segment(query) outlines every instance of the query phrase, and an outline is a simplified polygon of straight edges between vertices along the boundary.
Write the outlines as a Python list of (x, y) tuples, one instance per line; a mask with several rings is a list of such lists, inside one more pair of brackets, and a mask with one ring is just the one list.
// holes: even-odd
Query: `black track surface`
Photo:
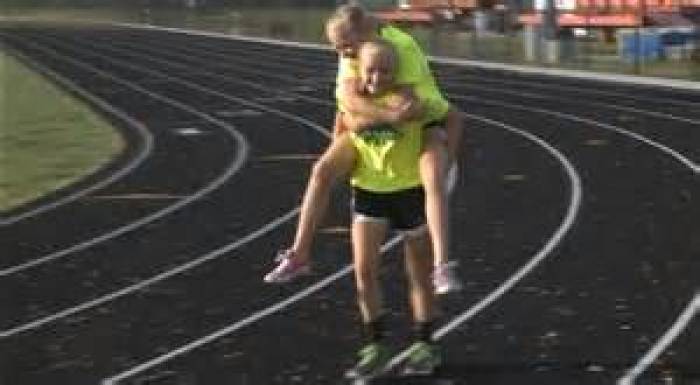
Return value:
[[(270, 267), (275, 250), (290, 242), (295, 218), (205, 263), (138, 290), (112, 298), (104, 297), (244, 238), (297, 207), (311, 163), (310, 157), (286, 157), (320, 153), (328, 140), (300, 117), (327, 128), (331, 125), (335, 58), (328, 52), (162, 32), (107, 28), (7, 27), (0, 30), (5, 45), (65, 77), (147, 125), (156, 140), (153, 154), (137, 169), (113, 185), (54, 210), (1, 229), (3, 268), (19, 265), (106, 234), (200, 191), (231, 167), (245, 147), (223, 126), (230, 125), (244, 136), (251, 149), (243, 167), (210, 193), (148, 224), (13, 275), (0, 276), (0, 328), (6, 331), (102, 297), (104, 301), (0, 339), (0, 385), (94, 384), (235, 323), (285, 299), (350, 263), (347, 233), (323, 232), (315, 246), (316, 276), (281, 288), (262, 284), (261, 277)], [(700, 95), (694, 92), (507, 73), (446, 65), (433, 66), (456, 105), (470, 113), (502, 122), (541, 137), (564, 154), (580, 174), (583, 200), (573, 226), (554, 250), (510, 291), (442, 339), (448, 361), (438, 380), (387, 380), (380, 383), (521, 384), (614, 384), (664, 333), (700, 287), (700, 192), (697, 172), (660, 149), (604, 127), (536, 110), (546, 109), (630, 130), (680, 153), (692, 162), (700, 162)], [(538, 253), (562, 223), (569, 207), (573, 187), (561, 163), (542, 147), (520, 135), (476, 119), (469, 119), (461, 168), (461, 181), (452, 197), (452, 256), (459, 261), (466, 291), (442, 300), (442, 323), (474, 306)], [(352, 363), (359, 342), (353, 280), (347, 275), (288, 307), (190, 351), (123, 379), (119, 384), (337, 384), (343, 370)], [(683, 384), (700, 383), (700, 319), (696, 318), (677, 342), (637, 382), (654, 385), (669, 375)], [(397, 350), (405, 347), (409, 323), (399, 247), (384, 256), (384, 285), (391, 313), (392, 343)], [(348, 226), (347, 190), (339, 188), (326, 227)], [(200, 113), (183, 110), (132, 88), (132, 84), (191, 106)], [(167, 194), (171, 199), (116, 199), (134, 193)], [(202, 135), (180, 136), (177, 129), (190, 127), (203, 131)], [(529, 110), (495, 103), (522, 104)], [(629, 108), (667, 114), (649, 115)]]

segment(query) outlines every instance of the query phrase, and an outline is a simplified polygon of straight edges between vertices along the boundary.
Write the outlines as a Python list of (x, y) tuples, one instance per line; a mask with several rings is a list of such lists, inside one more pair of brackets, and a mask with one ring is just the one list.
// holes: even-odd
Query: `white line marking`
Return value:
[[(168, 214), (188, 204), (218, 187), (210, 185), (209, 188), (198, 191), (202, 194), (195, 194), (178, 203), (141, 220), (96, 238), (50, 254), (23, 264), (0, 270), (0, 277), (10, 275), (45, 263), (88, 248), (105, 241), (116, 237)], [(226, 94), (160, 73), (120, 61), (122, 65), (158, 76), (196, 89), (228, 99), (258, 110), (266, 111), (313, 128), (325, 135), (325, 131), (314, 123), (307, 119)], [(204, 119), (226, 127), (231, 126), (206, 114)], [(46, 48), (38, 48), (45, 51), (49, 51), (69, 61), (76, 63), (77, 61), (59, 54), (55, 50)], [(130, 83), (130, 88), (144, 90), (140, 86)], [(108, 56), (92, 53), (88, 53), (94, 56), (102, 57), (111, 60)], [(84, 51), (74, 47), (67, 48), (79, 51)], [(300, 99), (308, 99), (308, 97), (300, 95)], [(218, 180), (215, 182), (222, 184), (224, 180)], [(36, 43), (26, 43), (36, 47)], [(100, 73), (104, 72), (89, 66)], [(60, 45), (66, 46), (66, 44), (56, 42)]]
[[(185, 354), (217, 339), (232, 333), (279, 311), (297, 302), (314, 293), (323, 289), (354, 270), (352, 265), (347, 265), (342, 269), (286, 299), (249, 316), (215, 332), (200, 338), (178, 348), (149, 360), (141, 364), (102, 380), (101, 385), (116, 385), (121, 381)], [(476, 119), (482, 120), (487, 123), (502, 127), (536, 142), (541, 145), (547, 143), (529, 133), (515, 129), (496, 121), (474, 115), (468, 115)], [(381, 252), (385, 253), (399, 241), (401, 237), (394, 237), (382, 247)], [(578, 203), (580, 199), (580, 185), (574, 184), (571, 190), (578, 191), (578, 195), (572, 191), (574, 197), (578, 196)], [(578, 205), (568, 211), (578, 211)], [(574, 172), (574, 177), (578, 178), (573, 167), (570, 172)], [(579, 186), (577, 190), (575, 186)]]
[[(571, 98), (558, 95), (552, 96), (545, 94), (507, 90), (496, 87), (487, 87), (480, 85), (471, 84), (476, 91), (499, 92), (497, 93), (509, 94), (521, 97), (536, 99), (558, 100), (559, 101), (564, 100), (572, 103), (581, 104), (585, 104), (598, 107), (614, 109), (622, 111), (630, 112), (657, 117), (666, 119), (675, 120), (694, 125), (700, 125), (700, 120), (696, 119), (688, 118), (666, 113), (655, 111), (614, 104), (597, 102), (586, 100), (576, 100)], [(445, 88), (459, 87), (464, 88), (468, 86), (451, 86)], [(512, 83), (508, 80), (504, 80), (500, 83)], [(447, 84), (452, 82), (444, 82)]]
[[(655, 98), (632, 95), (613, 91), (606, 91), (591, 89), (583, 89), (578, 87), (550, 84), (542, 84), (522, 81), (510, 80), (499, 81), (480, 78), (469, 75), (462, 75), (462, 77), (468, 77), (487, 82), (495, 82), (501, 84), (504, 82), (511, 84), (523, 84), (536, 87), (541, 87), (553, 89), (570, 90), (578, 92), (587, 92), (595, 94), (601, 94), (637, 100), (649, 101), (657, 103), (671, 103), (686, 106), (693, 106), (700, 105), (700, 103), (695, 103), (683, 100)], [(255, 52), (263, 56), (273, 57), (275, 58), (300, 62), (304, 61), (291, 57), (280, 57), (276, 55), (272, 56), (267, 53)], [(231, 56), (231, 54), (215, 53), (207, 50), (207, 55), (219, 57), (231, 57), (240, 62), (240, 57)], [(669, 117), (665, 113), (645, 110), (648, 114), (664, 117)], [(192, 49), (179, 47), (179, 51), (187, 51), (192, 52), (197, 51), (204, 52), (200, 49)], [(528, 96), (534, 98), (539, 97), (536, 93)], [(679, 117), (673, 117), (677, 120), (681, 120), (686, 119)], [(600, 106), (608, 107), (608, 105), (600, 103)], [(693, 121), (691, 118), (684, 121)], [(628, 107), (632, 110), (636, 109)], [(278, 77), (278, 75), (273, 76)]]
[[(440, 339), (450, 332), (482, 311), (495, 302), (510, 290), (521, 280), (536, 268), (554, 249), (562, 240), (574, 224), (581, 205), (582, 197), (582, 184), (579, 174), (571, 163), (562, 153), (540, 138), (530, 133), (498, 121), (472, 114), (464, 114), (469, 117), (489, 124), (498, 126), (522, 136), (544, 148), (555, 158), (559, 161), (569, 177), (571, 188), (570, 203), (563, 221), (553, 235), (535, 256), (495, 290), (483, 299), (436, 331), (432, 336), (436, 339)], [(393, 357), (386, 370), (394, 368), (407, 358), (411, 351), (407, 349)]]
[(36, 329), (45, 325), (67, 317), (79, 312), (96, 307), (141, 290), (147, 287), (192, 269), (200, 265), (215, 259), (240, 247), (264, 235), (293, 218), (298, 214), (299, 208), (296, 208), (268, 223), (257, 230), (232, 243), (219, 248), (210, 252), (191, 261), (139, 282), (140, 283), (125, 287), (117, 291), (99, 297), (95, 299), (36, 320), (0, 332), (0, 339), (8, 338), (27, 331)]
[[(326, 136), (327, 132), (315, 123), (305, 118), (260, 104), (219, 91), (185, 80), (137, 65), (124, 60), (115, 59), (107, 55), (101, 54), (67, 44), (54, 38), (46, 38), (55, 42), (55, 44), (65, 47), (69, 50), (82, 52), (88, 55), (102, 58), (116, 64), (155, 76), (164, 78), (176, 83), (213, 95), (221, 97), (227, 100), (236, 102), (251, 108), (270, 113), (295, 121), (312, 128)], [(176, 67), (177, 65), (169, 61), (161, 60), (138, 54), (133, 53), (130, 55), (146, 58), (152, 61), (167, 63)], [(285, 94), (292, 95), (300, 99), (309, 100), (310, 98), (306, 96), (289, 93), (290, 92), (279, 91), (280, 94)], [(122, 51), (127, 52), (127, 50), (123, 50), (106, 47), (102, 48), (113, 51)], [(210, 71), (197, 71), (202, 74), (206, 74)], [(334, 105), (333, 103), (327, 102), (328, 105)], [(85, 43), (89, 45), (95, 45), (90, 43)]]
[(216, 115), (223, 118), (244, 117), (254, 117), (261, 116), (262, 112), (249, 109), (241, 109), (243, 110), (222, 111), (216, 112)]
[(634, 385), (636, 380), (673, 342), (688, 326), (696, 314), (700, 313), (700, 293), (698, 293), (682, 312), (671, 327), (660, 339), (639, 361), (634, 367), (628, 370), (626, 375), (620, 378), (617, 383), (619, 385)]
[[(103, 381), (103, 384), (115, 384), (116, 382), (129, 376), (134, 374), (136, 373), (128, 374), (125, 377), (124, 374), (127, 372), (123, 373), (122, 374), (122, 375), (118, 375), (114, 377), (107, 379)], [(254, 320), (252, 320), (248, 322), (249, 323), (253, 322), (258, 319), (263, 317), (266, 314), (260, 313), (258, 313), (258, 317)], [(237, 329), (238, 328), (245, 326), (247, 323), (246, 324), (245, 324), (238, 323)], [(185, 353), (185, 351), (180, 351), (176, 353), (176, 355), (180, 355)], [(499, 297), (501, 296), (499, 295), (500, 296), (495, 296), (493, 300), (494, 301)], [(475, 312), (481, 311), (478, 309), (470, 316), (474, 316), (472, 315), (477, 313)], [(212, 335), (209, 335), (213, 338), (219, 338)], [(144, 370), (142, 366), (138, 367), (141, 368), (141, 371)], [(486, 306), (485, 305), (481, 307), (479, 308), (482, 309)], [(161, 359), (163, 358), (161, 355)], [(154, 364), (157, 365), (158, 363)], [(207, 342), (209, 341), (208, 339)], [(196, 347), (191, 347), (194, 348)], [(154, 362), (156, 361), (151, 361)], [(486, 119), (485, 117), (484, 119)], [(346, 272), (345, 274), (347, 274)], [(474, 309), (473, 307), (472, 309)], [(241, 322), (243, 322), (242, 320)], [(234, 326), (236, 326), (235, 324)], [(205, 341), (204, 343), (206, 343)], [(533, 267), (534, 269), (534, 266)], [(512, 282), (512, 279), (511, 280)], [(477, 306), (478, 308), (478, 305)]]
[[(145, 287), (164, 280), (218, 257), (239, 247), (267, 233), (295, 216), (299, 209), (297, 208), (268, 223), (258, 230), (235, 242), (225, 246), (185, 264), (181, 265), (138, 283), (95, 299), (33, 321), (7, 330), (0, 331), (0, 339), (7, 338), (26, 331), (32, 330), (87, 309), (98, 306), (139, 290)], [(331, 135), (322, 127), (311, 121), (289, 114), (278, 112), (286, 117), (295, 117), (297, 121), (313, 129), (329, 139)], [(81, 67), (89, 69), (94, 68), (74, 59), (69, 59), (53, 50), (42, 48), (34, 44), (38, 49), (53, 52), (53, 55), (75, 63)], [(259, 104), (258, 108), (274, 113), (275, 111)], [(115, 81), (125, 81), (112, 75), (108, 76)], [(247, 158), (247, 146), (245, 153)]]
[[(140, 53), (133, 48), (141, 45), (121, 43), (117, 45), (131, 47), (131, 49), (113, 47), (114, 43), (107, 46), (92, 41), (84, 42), (77, 43), (85, 45), (144, 59), (152, 62), (159, 63), (173, 67), (187, 69), (192, 68), (192, 66)], [(201, 69), (197, 72), (202, 75), (238, 84), (243, 84), (256, 89), (267, 92), (274, 91), (272, 88), (254, 82), (241, 79), (211, 71)], [(279, 95), (291, 97), (297, 99), (304, 100), (335, 107), (335, 103), (305, 95), (283, 90), (276, 90)], [(267, 77), (271, 77), (269, 73), (265, 71), (258, 71), (246, 69), (240, 72), (252, 73)], [(298, 83), (299, 79), (289, 76), (282, 76), (276, 75), (272, 78), (284, 78)], [(150, 52), (166, 52), (153, 47), (149, 47)], [(171, 56), (184, 57), (181, 55), (173, 54), (172, 52), (166, 53)], [(247, 112), (252, 110), (243, 110)]]
[[(585, 88), (555, 84), (545, 84), (507, 79), (496, 80), (486, 79), (473, 75), (463, 74), (458, 77), (450, 77), (450, 82), (454, 82), (457, 78), (467, 78), (487, 82), (501, 84), (515, 84), (543, 88), (574, 91), (579, 93), (584, 92), (595, 94), (606, 95), (656, 103), (668, 103), (692, 107), (700, 105), (700, 103), (696, 103), (684, 100), (664, 98), (639, 96), (626, 93)], [(270, 52), (255, 52), (255, 54), (264, 57), (268, 57), (272, 63), (279, 60), (283, 60), (300, 63), (304, 63), (303, 59), (291, 57), (281, 57), (277, 55), (270, 55)], [(654, 111), (638, 110), (628, 106), (628, 111), (634, 111), (662, 117), (674, 116), (663, 113)], [(215, 53), (209, 52), (206, 54), (221, 57), (228, 57), (239, 62), (240, 58), (232, 54)], [(540, 94), (532, 93), (520, 92), (520, 96), (526, 96), (532, 98), (541, 98)], [(674, 119), (689, 122), (696, 124), (697, 120), (683, 118), (675, 116), (671, 119)], [(196, 52), (194, 51), (205, 52), (200, 49), (190, 49), (180, 47), (180, 51)], [(597, 103), (585, 101), (588, 104), (598, 105), (602, 107), (608, 107), (609, 105), (601, 103)], [(228, 47), (230, 52), (237, 48)]]
[[(598, 90), (583, 90), (579, 87), (572, 87), (557, 85), (551, 85), (521, 81), (510, 80), (508, 79), (499, 81), (481, 78), (470, 75), (463, 75), (466, 77), (489, 83), (525, 85), (535, 87), (555, 89), (569, 90), (602, 94), (611, 94), (615, 96), (621, 96), (626, 95), (627, 98), (638, 99), (641, 97), (615, 92), (610, 92)], [(583, 103), (604, 108), (608, 108), (637, 113), (680, 121), (696, 125), (700, 124), (700, 120), (682, 117), (666, 113), (626, 106), (588, 101), (583, 101)], [(531, 98), (540, 99), (563, 99), (558, 96), (555, 97), (542, 94), (527, 92), (518, 92), (490, 87), (486, 87), (479, 85), (479, 89), (487, 90)], [(147, 50), (161, 52), (165, 55), (174, 56), (196, 60), (200, 58), (199, 56), (187, 55), (175, 53), (171, 50), (163, 49), (158, 49), (154, 47), (143, 47)], [(183, 52), (200, 53), (205, 53), (203, 49), (196, 48), (192, 49), (184, 47), (178, 47), (177, 51)], [(261, 71), (251, 70), (246, 68), (244, 72), (254, 73), (269, 77), (274, 76), (267, 71)], [(284, 76), (280, 76), (275, 74), (274, 77), (297, 82), (301, 80), (294, 77)], [(231, 55), (227, 55), (206, 51), (207, 56), (223, 57), (231, 57)], [(676, 102), (675, 100), (669, 99), (652, 98), (655, 102)], [(126, 45), (134, 47), (141, 47), (140, 45), (131, 43), (119, 43), (123, 46)], [(570, 98), (562, 98), (580, 103), (580, 100), (574, 100)], [(287, 91), (293, 92), (297, 92), (296, 88), (292, 88)], [(685, 106), (689, 102), (677, 101)], [(445, 83), (455, 83), (454, 81), (444, 82)], [(238, 61), (239, 57), (233, 57)]]
[[(254, 100), (257, 102), (268, 103), (273, 102), (292, 103), (297, 101), (297, 99), (292, 97), (286, 96), (274, 96), (270, 97), (265, 97), (255, 98)], [(206, 71), (201, 71), (204, 72)]]
[[(487, 103), (498, 104), (510, 107), (529, 110), (557, 116), (561, 118), (587, 123), (611, 130), (622, 134), (657, 148), (664, 152), (674, 157), (697, 173), (700, 172), (700, 166), (696, 164), (681, 154), (671, 148), (649, 139), (644, 136), (617, 126), (569, 114), (543, 109), (516, 104), (495, 101), (490, 99), (478, 98), (461, 95), (450, 95), (453, 99), (474, 100), (480, 101)], [(175, 64), (169, 61), (150, 57), (127, 50), (107, 48), (109, 50), (113, 50), (119, 52), (126, 52), (131, 55), (144, 58), (156, 62), (164, 63), (168, 65), (182, 67), (188, 67), (190, 66), (179, 64)], [(210, 71), (202, 70), (203, 74), (222, 79), (230, 80), (230, 77), (221, 75)], [(297, 95), (306, 101), (316, 99), (312, 97)], [(288, 92), (288, 94), (295, 95), (294, 93)], [(253, 82), (246, 82), (247, 85)]]
[(195, 136), (204, 134), (206, 132), (196, 127), (183, 127), (181, 128), (177, 128), (173, 130), (179, 135), (186, 136)]
[[(689, 81), (627, 75), (605, 74), (576, 70), (567, 70), (504, 64), (436, 56), (429, 56), (431, 60), (437, 63), (466, 67), (472, 67), (501, 70), (557, 77), (599, 80), (617, 83), (640, 85), (638, 84), (693, 90), (700, 90), (700, 83)], [(167, 32), (197, 36), (202, 36), (222, 39), (263, 43), (297, 48), (301, 48), (324, 51), (332, 51), (332, 47), (322, 44), (304, 43), (267, 38), (260, 38), (231, 34), (198, 31), (188, 29), (163, 27), (131, 23), (106, 23), (111, 25), (135, 29), (163, 31)]]
[(570, 114), (534, 107), (482, 98), (463, 95), (449, 95), (452, 99), (473, 101), (486, 104), (491, 104), (516, 109), (524, 110), (528, 112), (537, 112), (579, 122), (604, 128), (625, 135), (654, 147), (671, 156), (689, 168), (695, 173), (700, 173), (700, 166), (688, 158), (673, 149), (648, 138), (644, 136), (617, 126), (585, 118)]
[[(571, 91), (581, 93), (587, 93), (595, 95), (604, 95), (614, 97), (654, 103), (663, 103), (686, 107), (699, 107), (700, 103), (680, 99), (635, 95), (633, 94), (597, 89), (582, 88), (577, 86), (546, 83), (538, 83), (533, 81), (515, 80), (508, 78), (502, 80), (486, 79), (477, 75), (467, 74), (460, 75), (463, 81), (470, 80), (474, 80), (486, 83), (507, 84), (512, 84), (518, 86), (522, 85), (537, 88), (556, 90)], [(450, 82), (456, 82), (456, 77), (451, 77)]]
[(103, 200), (159, 200), (182, 199), (186, 197), (182, 195), (169, 194), (165, 193), (129, 193), (125, 194), (103, 195), (95, 195), (86, 199)]
[[(141, 364), (102, 380), (100, 385), (116, 385), (118, 382), (130, 377), (182, 355), (245, 327), (282, 310), (321, 290), (337, 281), (353, 271), (353, 265), (346, 265), (344, 268), (280, 302), (260, 310), (245, 318), (238, 321), (231, 325), (200, 338), (169, 352), (156, 357)], [(395, 236), (381, 247), (381, 254), (385, 253), (397, 244), (403, 238), (400, 236)]]
[(0, 278), (13, 274), (59, 259), (77, 251), (83, 250), (105, 241), (129, 232), (165, 216), (205, 196), (222, 185), (242, 168), (249, 154), (249, 146), (244, 136), (232, 126), (175, 100), (165, 97), (147, 90), (135, 84), (113, 76), (101, 70), (60, 54), (54, 50), (41, 47), (35, 43), (24, 42), (38, 49), (93, 72), (97, 73), (136, 91), (196, 115), (205, 120), (225, 129), (237, 143), (239, 150), (235, 155), (227, 169), (215, 179), (204, 187), (193, 194), (178, 202), (129, 224), (89, 240), (27, 262), (0, 270)]
[[(697, 173), (700, 172), (700, 165), (698, 165), (683, 155), (667, 146), (663, 145), (644, 136), (620, 127), (575, 115), (558, 112), (550, 110), (503, 102), (488, 99), (472, 97), (464, 95), (450, 95), (453, 99), (474, 100), (486, 103), (497, 104), (514, 108), (538, 112), (557, 116), (561, 118), (578, 121), (597, 126), (614, 131), (650, 145), (659, 149), (674, 157)], [(190, 67), (186, 65), (173, 63), (169, 61), (151, 57), (123, 49), (106, 48), (109, 50), (120, 52), (124, 52), (137, 57), (141, 57), (156, 62), (178, 67)], [(262, 87), (258, 84), (250, 82), (241, 82), (224, 75), (209, 71), (201, 70), (202, 74), (233, 82), (250, 85), (252, 87), (269, 90), (269, 88)], [(296, 96), (304, 100), (310, 101), (319, 100), (312, 97), (296, 94), (289, 92), (280, 91), (281, 94), (285, 93)], [(697, 121), (674, 117), (680, 120), (690, 121), (696, 123)], [(647, 111), (647, 113), (654, 114), (664, 114), (651, 111)]]
[(12, 54), (20, 58), (31, 67), (48, 77), (87, 100), (102, 110), (114, 116), (118, 119), (126, 123), (126, 126), (134, 128), (136, 132), (141, 139), (140, 148), (136, 155), (127, 163), (107, 177), (84, 189), (79, 190), (59, 199), (42, 205), (16, 215), (0, 219), (0, 226), (8, 226), (49, 211), (74, 201), (117, 181), (141, 165), (152, 152), (154, 144), (153, 136), (143, 123), (137, 120), (98, 97), (91, 94), (73, 82), (15, 50), (5, 47), (5, 49), (11, 50)]

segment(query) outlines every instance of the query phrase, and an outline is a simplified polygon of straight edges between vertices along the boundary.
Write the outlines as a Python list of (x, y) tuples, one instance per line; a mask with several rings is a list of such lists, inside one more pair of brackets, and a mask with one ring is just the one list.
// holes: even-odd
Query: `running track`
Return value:
[[(299, 198), (315, 155), (324, 148), (333, 112), (334, 55), (326, 51), (142, 29), (138, 28), (0, 27), (3, 43), (22, 59), (103, 111), (123, 132), (132, 147), (121, 158), (81, 183), (4, 217), (0, 231), (0, 385), (89, 384), (335, 384), (354, 359), (358, 327), (349, 254), (347, 188), (338, 188), (331, 214), (317, 242), (315, 276), (283, 288), (261, 284), (276, 249), (290, 241)], [(687, 91), (527, 75), (435, 63), (434, 68), (452, 101), (468, 114), (460, 181), (452, 195), (452, 256), (459, 260), (466, 291), (442, 300), (439, 333), (449, 361), (438, 379), (386, 383), (570, 385), (614, 384), (637, 364), (636, 384), (700, 384), (700, 304), (692, 304), (700, 283), (700, 94)], [(391, 341), (398, 354), (404, 348), (408, 325), (405, 286), (398, 248), (389, 243), (384, 258), (383, 275), (392, 328)], [(652, 365), (639, 364), (685, 310), (690, 308), (679, 334)]]

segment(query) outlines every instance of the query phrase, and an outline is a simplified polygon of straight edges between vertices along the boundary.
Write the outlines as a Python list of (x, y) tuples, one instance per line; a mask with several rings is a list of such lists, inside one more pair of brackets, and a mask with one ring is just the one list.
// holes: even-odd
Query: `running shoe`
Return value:
[(416, 342), (409, 348), (410, 353), (403, 367), (402, 374), (410, 376), (429, 376), (434, 374), (436, 370), (442, 363), (442, 359), (439, 347), (437, 345), (426, 342)]
[(380, 343), (370, 343), (364, 347), (358, 352), (359, 360), (356, 365), (345, 373), (345, 377), (349, 379), (359, 379), (371, 377), (379, 375), (383, 372), (391, 357), (391, 355), (387, 347)]
[(456, 271), (457, 263), (451, 260), (450, 262), (442, 263), (434, 267), (432, 275), (434, 289), (435, 293), (440, 295), (460, 291), (463, 287), (461, 282), (457, 276)]
[(310, 265), (306, 262), (301, 262), (297, 261), (295, 252), (290, 249), (279, 251), (275, 260), (278, 264), (272, 271), (265, 275), (264, 280), (267, 283), (287, 283), (301, 276), (310, 274), (311, 270)]

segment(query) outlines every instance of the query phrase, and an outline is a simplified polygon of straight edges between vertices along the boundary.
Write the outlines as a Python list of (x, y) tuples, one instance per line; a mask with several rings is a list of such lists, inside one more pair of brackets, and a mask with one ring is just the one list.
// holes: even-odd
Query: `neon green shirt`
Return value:
[[(357, 152), (357, 160), (351, 179), (351, 185), (371, 192), (385, 193), (403, 190), (420, 186), (419, 159), (422, 149), (423, 124), (427, 123), (423, 119), (395, 125), (382, 125), (351, 133), (350, 135)], [(377, 103), (386, 103), (393, 95), (389, 95), (376, 99)]]

